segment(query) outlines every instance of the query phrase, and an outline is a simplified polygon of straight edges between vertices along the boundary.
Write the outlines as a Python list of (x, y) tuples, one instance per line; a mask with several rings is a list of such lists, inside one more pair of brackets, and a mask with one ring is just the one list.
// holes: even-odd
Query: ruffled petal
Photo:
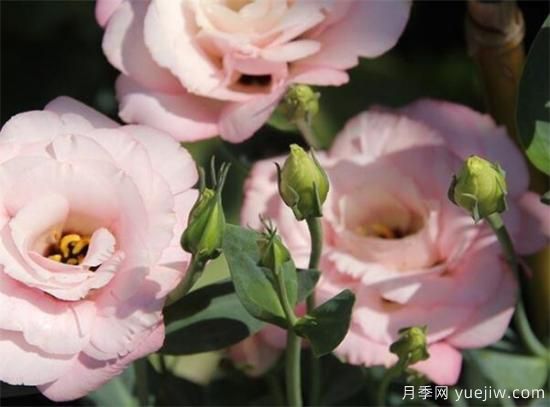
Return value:
[(76, 355), (54, 355), (43, 351), (39, 348), (28, 344), (25, 340), (22, 333), (13, 331), (0, 330), (0, 380), (9, 384), (16, 385), (39, 385), (53, 381), (66, 373), (74, 362)]
[(107, 361), (99, 361), (81, 353), (69, 370), (54, 381), (39, 386), (39, 390), (47, 397), (55, 401), (67, 401), (79, 398), (98, 388), (119, 374), (132, 362), (142, 357), (158, 350), (162, 345), (164, 338), (164, 327), (161, 323), (147, 335), (136, 342), (132, 352), (123, 357)]

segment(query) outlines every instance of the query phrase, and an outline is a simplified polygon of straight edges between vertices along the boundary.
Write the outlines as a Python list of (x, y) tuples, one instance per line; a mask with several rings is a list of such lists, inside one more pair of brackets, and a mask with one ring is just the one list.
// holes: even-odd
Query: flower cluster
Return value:
[[(315, 295), (320, 303), (344, 288), (351, 288), (357, 296), (350, 331), (335, 353), (348, 363), (369, 366), (394, 364), (398, 358), (390, 350), (390, 345), (398, 339), (400, 328), (427, 325), (429, 359), (411, 366), (439, 384), (455, 384), (459, 376), (462, 359), (459, 349), (483, 347), (501, 339), (513, 313), (517, 294), (517, 282), (504, 260), (496, 239), (487, 226), (473, 223), (471, 216), (448, 200), (447, 193), (450, 181), (469, 154), (479, 154), (515, 171), (507, 173), (509, 209), (505, 218), (520, 254), (532, 253), (544, 246), (550, 233), (549, 211), (534, 193), (528, 192), (528, 171), (520, 152), (500, 127), (496, 127), (490, 118), (459, 105), (429, 100), (423, 100), (396, 111), (377, 108), (361, 114), (350, 121), (327, 153), (317, 156), (328, 174), (332, 188), (324, 207), (322, 220), (325, 232), (324, 248), (321, 264), (322, 276)], [(270, 217), (275, 223), (298, 266), (307, 267), (310, 243), (307, 229), (279, 199), (276, 171), (271, 159), (255, 164), (246, 185), (246, 196), (241, 215), (242, 224), (259, 228), (258, 213)], [(253, 373), (260, 374), (270, 367), (273, 357), (270, 352), (284, 349), (284, 333), (262, 332), (232, 349), (231, 354), (239, 363), (251, 365)]]

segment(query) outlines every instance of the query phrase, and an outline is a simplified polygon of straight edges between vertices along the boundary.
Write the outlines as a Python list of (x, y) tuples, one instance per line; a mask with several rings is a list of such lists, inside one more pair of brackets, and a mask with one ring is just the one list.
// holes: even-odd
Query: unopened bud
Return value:
[(189, 216), (188, 225), (181, 238), (181, 245), (184, 250), (191, 253), (195, 256), (199, 256), (203, 261), (210, 260), (218, 257), (221, 252), (225, 225), (225, 218), (221, 198), (221, 194), (229, 166), (223, 164), (218, 180), (214, 175), (215, 181), (215, 189), (201, 187), (199, 198), (191, 210)]
[(305, 120), (309, 122), (319, 111), (319, 102), (320, 94), (316, 92), (310, 87), (306, 85), (292, 85), (289, 89), (284, 97), (281, 107), (281, 111), (290, 122), (294, 122), (298, 120)]
[(505, 174), (501, 167), (477, 156), (471, 156), (464, 163), (459, 173), (454, 178), (449, 191), (449, 198), (456, 204), (471, 213), (475, 221), (479, 220), (495, 213), (500, 213), (506, 211), (506, 199), (507, 189), (506, 185)]
[(329, 190), (329, 181), (326, 173), (319, 163), (314, 155), (310, 150), (309, 154), (297, 145), (290, 145), (291, 152), (289, 156), (282, 167), (278, 172), (278, 177), (279, 191), (283, 200), (293, 211), (298, 220), (309, 218), (322, 216), (322, 205), (325, 201)]
[(427, 341), (426, 336), (427, 326), (415, 327), (402, 328), (399, 332), (400, 336), (398, 340), (393, 343), (390, 347), (390, 351), (398, 356), (400, 361), (403, 361), (407, 366), (428, 359), (430, 355), (427, 350)]
[(277, 234), (275, 229), (269, 226), (266, 232), (262, 234), (262, 235), (257, 242), (260, 254), (259, 266), (264, 267), (277, 273), (285, 263), (291, 259), (290, 253)]

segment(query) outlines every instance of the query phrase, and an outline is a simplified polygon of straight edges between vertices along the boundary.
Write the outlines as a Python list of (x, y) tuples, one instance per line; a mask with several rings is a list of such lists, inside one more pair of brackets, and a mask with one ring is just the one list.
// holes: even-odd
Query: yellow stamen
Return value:
[(64, 258), (65, 258), (69, 257), (70, 251), (70, 247), (68, 246), (72, 243), (76, 243), (80, 241), (81, 241), (81, 236), (77, 234), (70, 234), (63, 236), (59, 242), (59, 248)]
[(48, 256), (48, 260), (49, 259), (56, 262), (61, 262), (62, 260), (62, 256), (60, 254), (56, 254), (54, 255)]
[(47, 257), (51, 260), (71, 265), (80, 265), (86, 256), (86, 252), (90, 242), (90, 236), (82, 236), (75, 233), (63, 235), (58, 231), (55, 230), (51, 232), (51, 238), (58, 238), (52, 244), (49, 253), (47, 253)]
[(79, 255), (83, 250), (87, 248), (90, 242), (90, 238), (85, 236), (83, 237), (82, 237), (80, 241), (77, 242), (74, 246), (72, 250), (72, 254), (75, 255)]
[(366, 236), (374, 236), (379, 237), (385, 239), (395, 239), (396, 237), (395, 231), (389, 227), (383, 224), (379, 223), (376, 223), (368, 225), (362, 225), (356, 228), (356, 233)]
[(387, 226), (383, 224), (375, 223), (370, 226), (372, 233), (373, 234), (379, 237), (387, 239), (393, 239), (395, 238), (395, 234), (393, 230)]

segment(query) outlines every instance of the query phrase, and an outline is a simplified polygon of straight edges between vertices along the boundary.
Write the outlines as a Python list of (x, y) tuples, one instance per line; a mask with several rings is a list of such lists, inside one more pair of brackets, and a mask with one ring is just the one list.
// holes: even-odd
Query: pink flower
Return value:
[[(389, 352), (389, 345), (397, 339), (399, 328), (427, 324), (430, 358), (413, 366), (439, 384), (454, 384), (459, 376), (462, 358), (459, 349), (483, 347), (501, 339), (513, 313), (517, 292), (516, 279), (503, 259), (496, 238), (484, 223), (475, 225), (470, 215), (448, 201), (447, 192), (452, 177), (468, 154), (475, 154), (499, 162), (506, 171), (509, 188), (509, 209), (505, 215), (505, 221), (521, 254), (531, 253), (544, 246), (550, 233), (550, 209), (541, 204), (536, 195), (528, 191), (528, 172), (522, 155), (505, 134), (489, 117), (455, 104), (424, 100), (395, 112), (376, 109), (361, 114), (349, 122), (328, 153), (319, 157), (331, 180), (331, 191), (324, 209), (325, 240), (321, 264), (322, 276), (316, 294), (319, 304), (347, 287), (357, 295), (350, 331), (335, 353), (352, 365), (393, 365), (397, 357)], [(278, 196), (275, 168), (271, 162), (265, 161), (255, 165), (246, 186), (246, 198), (242, 213), (242, 223), (259, 229), (258, 213), (273, 219), (299, 266), (306, 267), (309, 253), (309, 236), (304, 222), (299, 223)], [(264, 338), (260, 336), (248, 341), (248, 347), (253, 340), (261, 344)]]
[(339, 86), (349, 81), (346, 71), (356, 65), (359, 57), (376, 57), (394, 46), (408, 19), (410, 0), (157, 0), (97, 0), (96, 19), (106, 29), (102, 47), (110, 63), (122, 72), (116, 84), (121, 118), (128, 122), (145, 123), (168, 132), (179, 140), (192, 141), (220, 135), (230, 142), (240, 142), (248, 138), (266, 122), (290, 83)]
[(156, 130), (141, 126), (121, 126), (73, 99), (62, 97), (53, 101), (42, 111), (33, 111), (16, 115), (4, 125), (0, 133), (0, 358), (0, 380), (12, 384), (36, 385), (48, 397), (54, 400), (69, 400), (83, 396), (118, 374), (131, 362), (158, 349), (164, 341), (162, 309), (166, 296), (181, 279), (189, 259), (179, 247), (179, 236), (185, 227), (187, 215), (197, 196), (193, 186), (197, 179), (195, 166), (189, 154), (170, 137)]

